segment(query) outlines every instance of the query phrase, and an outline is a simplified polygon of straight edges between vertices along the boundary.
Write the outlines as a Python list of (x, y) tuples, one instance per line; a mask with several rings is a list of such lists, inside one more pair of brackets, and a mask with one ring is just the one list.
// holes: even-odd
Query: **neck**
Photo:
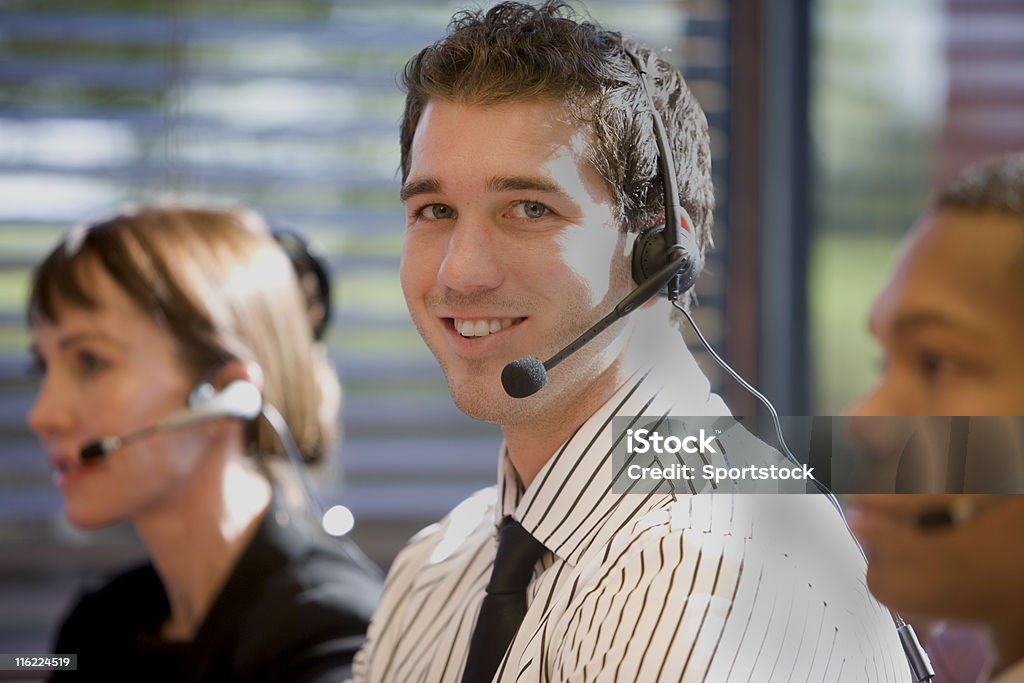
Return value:
[(557, 402), (565, 406), (564, 410), (551, 412), (522, 424), (506, 426), (502, 428), (509, 457), (525, 487), (529, 487), (535, 477), (562, 444), (595, 412), (610, 398), (628, 376), (623, 374), (623, 370), (615, 364), (593, 382), (575, 391), (558, 397)]
[(271, 493), (269, 483), (245, 455), (227, 458), (218, 468), (215, 457), (206, 458), (207, 466), (215, 469), (215, 476), (197, 477), (179, 496), (155, 509), (139, 515), (133, 521), (160, 577), (168, 597), (171, 613), (162, 631), (163, 637), (173, 640), (189, 640), (194, 637), (237, 559), (250, 540), (270, 502)]
[[(538, 411), (527, 420), (513, 425), (504, 425), (502, 429), (509, 457), (525, 487), (529, 487), (535, 477), (568, 438), (610, 399), (634, 373), (652, 366), (658, 358), (670, 358), (681, 351), (689, 355), (678, 332), (669, 321), (668, 301), (659, 300), (656, 304), (635, 312), (630, 316), (633, 328), (624, 344), (618, 348), (608, 348), (604, 357), (613, 356), (614, 360), (605, 362), (605, 369), (596, 374), (595, 379), (588, 383), (560, 383), (558, 375), (554, 373), (545, 391), (553, 392), (547, 403), (558, 408)], [(586, 369), (578, 364), (578, 358), (570, 358), (565, 361), (567, 366), (576, 361), (575, 374), (586, 375)], [(603, 361), (599, 357), (592, 361), (596, 365)]]

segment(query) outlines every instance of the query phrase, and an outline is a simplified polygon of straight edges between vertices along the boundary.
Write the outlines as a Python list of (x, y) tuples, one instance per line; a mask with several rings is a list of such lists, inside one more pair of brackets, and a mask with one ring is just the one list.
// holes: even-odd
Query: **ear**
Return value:
[(211, 382), (215, 388), (222, 389), (235, 381), (245, 381), (254, 385), (262, 394), (264, 382), (264, 377), (261, 366), (253, 361), (232, 360), (222, 365), (214, 374)]

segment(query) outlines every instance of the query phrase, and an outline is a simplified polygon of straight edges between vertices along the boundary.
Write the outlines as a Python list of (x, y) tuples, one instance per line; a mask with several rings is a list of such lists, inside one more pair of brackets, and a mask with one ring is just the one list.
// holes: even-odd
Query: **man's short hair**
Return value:
[(1009, 215), (1024, 219), (1024, 151), (986, 160), (968, 167), (959, 172), (952, 182), (940, 193), (936, 201), (936, 208), (940, 210), (947, 209), (975, 212), (991, 212)]
[[(486, 10), (466, 10), (453, 15), (446, 37), (419, 52), (406, 65), (402, 80), (408, 94), (401, 127), (401, 166), (403, 183), (409, 174), (412, 139), (424, 109), (431, 98), (463, 104), (484, 106), (512, 101), (546, 99), (563, 104), (566, 113), (588, 129), (588, 158), (608, 185), (614, 199), (618, 222), (623, 229), (634, 233), (663, 221), (663, 199), (652, 116), (639, 82), (640, 76), (623, 50), (622, 35), (605, 30), (592, 21), (578, 21), (565, 3), (548, 1), (536, 7), (518, 2), (504, 2)], [(657, 58), (653, 51), (628, 42), (627, 46), (649, 65), (647, 86), (668, 130), (679, 183), (680, 201), (692, 218), (694, 235), (702, 253), (710, 246), (714, 204), (709, 133), (705, 115), (677, 69)]]
[[(991, 213), (1001, 215), (1018, 222), (1024, 229), (1024, 152), (1016, 152), (1003, 156), (990, 158), (962, 169), (950, 184), (941, 191), (934, 202), (937, 211), (949, 210), (976, 213)], [(1014, 270), (1019, 280), (1024, 277), (1024, 251), (1014, 261)]]

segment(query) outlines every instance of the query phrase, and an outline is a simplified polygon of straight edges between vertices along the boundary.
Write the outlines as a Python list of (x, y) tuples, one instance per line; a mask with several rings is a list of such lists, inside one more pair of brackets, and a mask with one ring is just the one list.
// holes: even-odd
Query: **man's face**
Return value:
[(402, 288), (414, 323), (444, 370), (454, 400), (466, 414), (503, 425), (519, 423), (559, 406), (557, 402), (581, 396), (600, 378), (612, 377), (622, 350), (625, 324), (618, 323), (552, 372), (550, 386), (528, 399), (509, 399), (500, 385), (501, 370), (510, 361), (527, 356), (547, 358), (605, 314), (633, 287), (627, 264), (630, 240), (615, 224), (612, 198), (602, 179), (584, 157), (585, 136), (579, 127), (567, 121), (559, 105), (548, 101), (521, 101), (487, 106), (465, 105), (433, 99), (425, 109), (412, 142), (410, 170), (402, 193), (408, 220), (401, 267)]
[(917, 226), (893, 278), (878, 299), (870, 316), (870, 328), (884, 351), (884, 370), (878, 385), (852, 408), (855, 415), (1024, 415), (1024, 304), (1019, 297), (1024, 289), (1024, 227), (1007, 216), (944, 210), (924, 216)]

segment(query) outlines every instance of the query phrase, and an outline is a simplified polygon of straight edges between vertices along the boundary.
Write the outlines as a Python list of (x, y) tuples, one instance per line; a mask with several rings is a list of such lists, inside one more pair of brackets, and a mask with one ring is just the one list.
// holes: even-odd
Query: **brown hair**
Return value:
[[(334, 435), (341, 390), (321, 346), (314, 343), (305, 299), (290, 260), (276, 243), (262, 218), (250, 211), (179, 207), (145, 207), (72, 230), (34, 271), (28, 307), (29, 324), (33, 326), (40, 320), (57, 321), (62, 305), (93, 309), (98, 306), (87, 279), (89, 265), (101, 266), (141, 309), (169, 332), (178, 343), (184, 366), (194, 373), (196, 383), (227, 361), (256, 362), (264, 377), (263, 396), (283, 414), (307, 462), (318, 462), (325, 454)], [(247, 433), (249, 451), (261, 454), (283, 453), (272, 430), (264, 423)]]
[[(562, 103), (567, 113), (588, 128), (589, 160), (606, 182), (613, 195), (620, 224), (626, 231), (641, 231), (663, 220), (663, 201), (652, 115), (641, 90), (640, 76), (624, 52), (621, 35), (603, 29), (595, 23), (576, 21), (565, 3), (549, 1), (537, 7), (517, 2), (504, 2), (486, 10), (465, 10), (452, 17), (446, 37), (418, 53), (406, 64), (402, 80), (408, 94), (401, 124), (401, 167), (403, 183), (409, 174), (412, 142), (421, 114), (432, 97), (464, 104), (485, 105), (517, 100), (546, 99)], [(669, 132), (682, 205), (693, 219), (694, 236), (702, 253), (710, 246), (714, 204), (709, 133), (705, 115), (677, 70), (649, 49), (629, 44), (630, 49), (650, 65), (647, 85)]]
[(992, 158), (964, 168), (939, 195), (936, 201), (937, 209), (954, 209), (978, 212), (992, 212), (1011, 215), (1024, 219), (1024, 152), (1018, 152), (1013, 154)]

